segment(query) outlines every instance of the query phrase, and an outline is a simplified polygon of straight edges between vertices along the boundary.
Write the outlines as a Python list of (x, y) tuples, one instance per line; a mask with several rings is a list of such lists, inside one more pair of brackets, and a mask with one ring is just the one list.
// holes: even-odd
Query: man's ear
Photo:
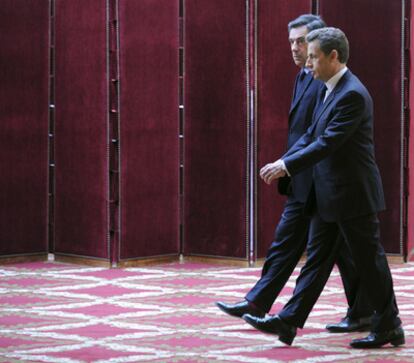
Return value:
[(339, 59), (339, 56), (338, 51), (334, 49), (334, 50), (331, 51), (330, 55), (330, 59), (333, 60), (337, 60), (339, 61), (338, 57)]

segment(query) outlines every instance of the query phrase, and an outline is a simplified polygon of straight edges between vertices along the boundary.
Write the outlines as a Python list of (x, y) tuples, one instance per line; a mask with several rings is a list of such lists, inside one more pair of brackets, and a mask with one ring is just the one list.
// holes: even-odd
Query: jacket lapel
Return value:
[(325, 101), (322, 106), (321, 105), (315, 115), (315, 119), (312, 124), (316, 124), (332, 102), (341, 91), (348, 78), (350, 77), (351, 73), (349, 70), (342, 76), (335, 88), (333, 90), (329, 95)]
[(320, 106), (315, 115), (315, 121), (316, 123), (327, 108), (334, 99), (337, 92), (335, 88), (321, 106)]
[(312, 75), (309, 72), (305, 77), (303, 81), (303, 87), (299, 90), (299, 94), (295, 97), (294, 97), (289, 113), (290, 115), (292, 112), (297, 106), (301, 99), (302, 99), (303, 95), (311, 83), (313, 79)]

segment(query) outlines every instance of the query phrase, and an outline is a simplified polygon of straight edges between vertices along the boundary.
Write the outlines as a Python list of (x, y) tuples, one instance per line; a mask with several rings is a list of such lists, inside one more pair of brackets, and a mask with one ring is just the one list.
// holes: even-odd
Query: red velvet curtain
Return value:
[(247, 102), (246, 79), (246, 0), (185, 0), (185, 130), (184, 134), (185, 146), (184, 169), (184, 255), (203, 255), (247, 258), (247, 222), (248, 218), (247, 201)]
[[(368, 87), (375, 101), (377, 158), (382, 172), (388, 208), (381, 216), (383, 243), (388, 253), (403, 254), (405, 181), (402, 176), (402, 76), (401, 49), (403, 0), (294, 0), (184, 0), (184, 79), (179, 79), (179, 0), (55, 0), (55, 67), (54, 92), (55, 128), (54, 146), (55, 174), (54, 205), (49, 205), (50, 217), (48, 221), (48, 94), (49, 0), (2, 0), (0, 13), (2, 49), (0, 59), (3, 150), (0, 157), (2, 200), (0, 207), (0, 255), (47, 252), (47, 222), (54, 228), (54, 253), (116, 261), (171, 254), (199, 255), (248, 259), (249, 241), (255, 238), (256, 256), (263, 257), (271, 241), (284, 201), (274, 190), (257, 180), (258, 168), (282, 154), (286, 146), (287, 118), (296, 67), (291, 60), (286, 23), (300, 14), (310, 12), (314, 4), (329, 24), (344, 29), (352, 45), (350, 67)], [(179, 159), (179, 81), (184, 85), (183, 161)], [(249, 92), (256, 87), (257, 106), (255, 130), (249, 122)], [(249, 191), (252, 186), (257, 187), (257, 209), (251, 214)], [(180, 210), (179, 163), (183, 165), (183, 204)], [(248, 170), (253, 159), (256, 167), (252, 180)], [(251, 131), (256, 137), (254, 144), (248, 144)], [(181, 222), (183, 243), (179, 244)], [(410, 223), (409, 236), (414, 236)], [(253, 51), (257, 45), (257, 59)]]
[(0, 53), (0, 76), (1, 80), (0, 93), (1, 126), (0, 179), (0, 255), (47, 253), (48, 166), (48, 63), (49, 41), (48, 33), (49, 21), (49, 2), (45, 0), (2, 0), (0, 6), (0, 44), (2, 45)]
[(158, 255), (179, 254), (179, 164), (178, 67), (179, 15), (178, 0), (121, 0), (119, 4), (120, 20), (120, 114), (121, 210), (120, 260)]
[[(407, 211), (408, 215), (407, 222), (407, 240), (408, 238), (407, 254), (408, 260), (413, 261), (414, 259), (414, 193), (410, 193), (408, 196), (408, 206)], [(414, 168), (414, 137), (409, 138), (408, 155), (408, 170), (413, 174)], [(414, 55), (414, 25), (411, 21), (411, 28), (409, 29), (410, 39), (410, 59), (413, 59)], [(410, 82), (409, 87), (409, 108), (414, 111), (414, 86), (413, 82)], [(414, 191), (414, 175), (409, 175), (409, 181), (408, 190)], [(413, 79), (414, 75), (413, 69), (410, 61), (409, 65), (410, 73), (409, 79)], [(414, 130), (414, 119), (412, 116), (409, 122), (409, 129)], [(411, 13), (407, 17), (410, 15), (412, 20), (414, 14), (414, 7), (410, 8)]]
[(108, 97), (107, 82), (107, 35), (106, 0), (56, 0), (55, 25), (56, 29), (55, 42), (56, 65), (55, 90), (55, 171), (55, 253), (109, 259), (108, 199), (108, 151), (107, 101)]

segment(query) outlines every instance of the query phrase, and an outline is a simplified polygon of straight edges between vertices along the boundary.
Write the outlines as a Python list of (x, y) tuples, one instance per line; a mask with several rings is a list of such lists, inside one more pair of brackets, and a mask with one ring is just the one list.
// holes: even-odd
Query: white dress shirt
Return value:
[(348, 69), (346, 66), (338, 72), (326, 82), (325, 81), (325, 85), (327, 89), (325, 95), (324, 102), (336, 86), (339, 81), (346, 72)]

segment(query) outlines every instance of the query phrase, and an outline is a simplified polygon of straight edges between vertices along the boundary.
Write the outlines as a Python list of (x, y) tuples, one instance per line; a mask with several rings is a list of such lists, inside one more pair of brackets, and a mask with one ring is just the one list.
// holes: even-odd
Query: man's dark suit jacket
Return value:
[[(296, 78), (292, 102), (289, 114), (289, 127), (287, 145), (287, 149), (293, 146), (306, 131), (311, 124), (314, 108), (316, 104), (318, 93), (322, 86), (322, 82), (313, 79), (312, 74), (308, 73), (304, 78), (302, 85), (298, 87), (300, 72)], [(291, 178), (287, 177), (280, 179), (278, 185), (279, 192), (282, 194), (292, 194), (297, 201), (304, 203), (306, 200), (310, 190), (312, 181), (312, 169), (306, 169)]]
[(343, 76), (325, 102), (316, 108), (314, 121), (307, 131), (282, 158), (290, 174), (295, 175), (308, 168), (313, 166), (313, 172), (312, 179), (314, 186), (317, 209), (321, 217), (328, 222), (338, 221), (377, 212), (386, 208), (385, 204), (381, 179), (379, 171), (375, 161), (373, 134), (373, 109), (372, 100), (364, 85), (348, 70)]

